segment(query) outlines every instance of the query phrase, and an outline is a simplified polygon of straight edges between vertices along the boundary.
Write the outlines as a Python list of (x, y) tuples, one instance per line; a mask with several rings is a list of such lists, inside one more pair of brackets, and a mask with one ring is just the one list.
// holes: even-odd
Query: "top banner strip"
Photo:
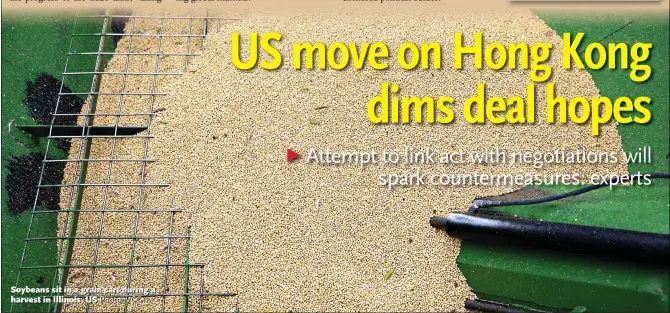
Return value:
[(368, 0), (2, 0), (2, 8), (8, 12), (16, 10), (34, 10), (38, 11), (53, 10), (64, 10), (82, 8), (90, 9), (95, 8), (150, 8), (172, 10), (186, 10), (208, 8), (239, 10), (255, 9), (276, 10), (312, 10), (362, 11), (371, 10), (426, 11), (461, 9), (488, 10), (524, 9), (554, 11), (587, 11), (591, 12), (616, 11), (648, 11), (664, 12), (667, 16), (669, 0), (517, 0)]

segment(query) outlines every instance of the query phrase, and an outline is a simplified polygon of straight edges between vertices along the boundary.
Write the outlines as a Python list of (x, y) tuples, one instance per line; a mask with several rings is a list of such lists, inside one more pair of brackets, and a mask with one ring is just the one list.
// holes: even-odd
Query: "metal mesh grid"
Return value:
[[(206, 297), (232, 296), (232, 293), (211, 293), (206, 291), (204, 277), (204, 264), (189, 263), (190, 226), (185, 233), (175, 233), (173, 227), (175, 215), (182, 211), (176, 208), (143, 208), (143, 195), (148, 188), (166, 188), (170, 184), (146, 181), (147, 165), (158, 160), (149, 158), (149, 147), (155, 98), (165, 94), (157, 91), (157, 81), (161, 75), (181, 75), (188, 71), (190, 57), (200, 56), (204, 49), (208, 29), (220, 30), (223, 17), (191, 13), (187, 16), (167, 16), (164, 11), (159, 15), (114, 14), (108, 11), (101, 15), (77, 15), (69, 51), (61, 80), (62, 84), (49, 130), (36, 198), (34, 202), (17, 276), (16, 286), (32, 285), (28, 281), (37, 276), (51, 278), (51, 288), (61, 288), (63, 292), (50, 292), (48, 297), (63, 296), (68, 299), (79, 299), (93, 295), (119, 299), (123, 312), (133, 311), (132, 302), (138, 299), (160, 298), (160, 312), (166, 312), (175, 306), (166, 304), (173, 299), (181, 302), (181, 311), (203, 311)], [(88, 288), (97, 288), (96, 275), (107, 270), (121, 269), (126, 289), (133, 289), (133, 272), (147, 270), (162, 277), (162, 285), (142, 287), (155, 289), (154, 293), (138, 295), (131, 290), (114, 294), (93, 291), (86, 294), (67, 291), (71, 269), (84, 269), (89, 281)], [(164, 261), (147, 264), (136, 263), (142, 241), (163, 240), (166, 248)], [(60, 184), (43, 184), (45, 164), (63, 162), (74, 167), (74, 176)], [(147, 214), (167, 214), (167, 233), (139, 234), (140, 219)], [(105, 218), (115, 214), (130, 216), (128, 226), (133, 231), (127, 236), (105, 235)], [(135, 206), (119, 209), (109, 204), (114, 188), (134, 188), (138, 194)], [(61, 116), (78, 116), (82, 134), (71, 136), (54, 135), (53, 130)], [(47, 210), (37, 206), (42, 188), (61, 188), (61, 210)], [(134, 164), (140, 168), (139, 180), (135, 182), (112, 183), (113, 172), (123, 164)], [(54, 140), (70, 140), (78, 149), (67, 158), (54, 159), (47, 157)], [(86, 96), (85, 106), (80, 113), (61, 113), (58, 108), (62, 96)], [(91, 264), (72, 263), (74, 253), (78, 244), (85, 241), (96, 242)], [(97, 234), (76, 235), (81, 214), (93, 214), (98, 217)], [(133, 158), (118, 157), (118, 150), (129, 140), (140, 140), (144, 147), (142, 156)], [(127, 258), (128, 262), (104, 262), (109, 254), (125, 253), (121, 250), (100, 249), (112, 241), (131, 246)], [(141, 120), (146, 130), (143, 134), (127, 135), (117, 134), (123, 118), (132, 118), (134, 124)], [(62, 223), (56, 236), (33, 234), (33, 225), (44, 222), (44, 215), (47, 221)], [(131, 57), (148, 57), (153, 59), (153, 72), (128, 71)], [(125, 112), (123, 101), (129, 97), (149, 97), (146, 111)], [(82, 205), (85, 189), (103, 188), (100, 207), (86, 207)], [(91, 81), (90, 90), (64, 92), (64, 86), (75, 76), (84, 76)], [(165, 57), (184, 57), (183, 72), (163, 72), (160, 61)], [(146, 91), (129, 91), (126, 87), (127, 80), (137, 76), (150, 76), (152, 82)], [(106, 158), (91, 158), (92, 142), (101, 139), (111, 140), (109, 154)], [(96, 112), (96, 104), (101, 96), (118, 98), (117, 112)], [(77, 22), (84, 19), (100, 21), (102, 29), (97, 33), (77, 33)], [(132, 52), (133, 38), (148, 37), (155, 40), (156, 46), (146, 52)], [(120, 91), (100, 91), (101, 80), (112, 75), (121, 75)], [(72, 51), (74, 40), (91, 40), (98, 39), (98, 51)], [(47, 264), (31, 264), (31, 260), (52, 248), (56, 242), (58, 257)], [(161, 43), (169, 38), (185, 38), (186, 42), (182, 51), (164, 51)], [(157, 20), (159, 27), (157, 33), (142, 33), (134, 28), (139, 20)], [(128, 51), (110, 51), (107, 44), (114, 36), (128, 37)], [(69, 67), (73, 58), (94, 58), (94, 69), (73, 69)], [(188, 22), (188, 30), (185, 34), (165, 32), (166, 24), (175, 21)], [(114, 126), (114, 133), (107, 135), (91, 135), (89, 126), (100, 126), (96, 118), (103, 119), (103, 126)], [(106, 172), (104, 182), (86, 182), (89, 165)], [(112, 58), (125, 58), (124, 71), (105, 71), (105, 64)], [(69, 311), (69, 305), (57, 301), (43, 304), (47, 311)], [(127, 19), (126, 34), (110, 31), (114, 19)], [(169, 280), (172, 274), (183, 278), (183, 289), (171, 290)], [(186, 257), (176, 261), (170, 253), (177, 244), (186, 249)], [(84, 302), (85, 312), (95, 311), (94, 303)], [(192, 32), (194, 23), (202, 23), (202, 33)], [(21, 311), (22, 304), (12, 304), (11, 311)], [(155, 303), (147, 311), (159, 311)], [(195, 42), (200, 49), (193, 48)]]

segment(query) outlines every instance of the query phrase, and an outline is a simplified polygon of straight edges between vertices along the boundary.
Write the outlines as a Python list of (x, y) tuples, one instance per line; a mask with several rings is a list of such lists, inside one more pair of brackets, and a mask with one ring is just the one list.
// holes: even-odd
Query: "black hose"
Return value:
[[(470, 209), (470, 213), (475, 213), (480, 208), (485, 208), (507, 206), (529, 205), (553, 201), (578, 195), (610, 185), (611, 181), (607, 181), (600, 184), (586, 186), (570, 192), (532, 199), (512, 200), (505, 201), (499, 200), (478, 199), (472, 202), (472, 206)], [(629, 181), (641, 177), (652, 179), (659, 178), (670, 179), (670, 173), (652, 173), (648, 174), (636, 174), (631, 176), (627, 179), (620, 182)]]
[(452, 213), (445, 218), (441, 217), (431, 217), (430, 222), (432, 227), (445, 230), (449, 236), (473, 241), (497, 245), (503, 245), (507, 244), (566, 251), (575, 253), (599, 256), (668, 266), (667, 260), (670, 256), (670, 236), (666, 234), (653, 233), (550, 222), (502, 216), (492, 216), (480, 214)]

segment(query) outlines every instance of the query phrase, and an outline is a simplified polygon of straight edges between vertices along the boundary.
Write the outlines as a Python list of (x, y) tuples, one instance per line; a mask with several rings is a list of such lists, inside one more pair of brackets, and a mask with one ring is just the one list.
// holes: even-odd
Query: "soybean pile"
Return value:
[[(496, 172), (501, 174), (626, 173), (625, 162), (599, 164), (554, 164), (535, 169), (532, 164), (465, 164), (370, 166), (361, 167), (349, 164), (322, 166), (305, 162), (305, 157), (287, 163), (286, 148), (304, 154), (316, 147), (333, 151), (378, 151), (408, 147), (433, 147), (442, 151), (486, 150), (496, 145), (514, 151), (550, 152), (558, 149), (621, 152), (621, 140), (613, 123), (604, 124), (598, 137), (591, 135), (590, 125), (536, 123), (532, 125), (470, 125), (461, 118), (448, 125), (372, 125), (365, 111), (368, 101), (379, 94), (382, 82), (399, 83), (402, 94), (432, 97), (447, 95), (464, 100), (476, 94), (478, 82), (487, 82), (487, 94), (508, 97), (525, 94), (529, 75), (527, 69), (477, 70), (470, 67), (457, 71), (450, 68), (406, 71), (393, 66), (386, 70), (293, 70), (288, 56), (281, 68), (270, 71), (259, 68), (241, 71), (232, 66), (231, 39), (234, 31), (247, 40), (250, 33), (279, 32), (284, 38), (273, 44), (285, 57), (292, 54), (292, 42), (385, 42), (392, 51), (404, 42), (441, 42), (446, 47), (453, 46), (453, 33), (462, 32), (470, 40), (476, 32), (484, 32), (486, 42), (549, 42), (561, 50), (562, 39), (530, 11), (483, 12), (379, 12), (306, 11), (302, 12), (249, 12), (244, 19), (208, 36), (206, 53), (191, 64), (187, 74), (160, 86), (170, 94), (157, 100), (153, 109), (164, 110), (153, 120), (151, 156), (161, 161), (148, 167), (150, 179), (170, 182), (172, 186), (147, 196), (152, 201), (171, 201), (187, 211), (176, 225), (192, 226), (191, 261), (206, 263), (206, 282), (211, 289), (236, 292), (239, 296), (218, 302), (215, 309), (225, 311), (237, 306), (243, 311), (436, 311), (463, 310), (464, 299), (475, 298), (456, 264), (461, 242), (429, 227), (428, 218), (466, 210), (473, 199), (515, 191), (517, 186), (425, 186), (387, 190), (377, 185), (378, 175), (390, 172), (433, 171), (448, 173)], [(554, 54), (547, 63), (554, 68), (552, 79), (563, 97), (597, 97), (599, 92), (587, 71), (563, 71), (559, 54)], [(546, 88), (537, 88), (537, 121), (545, 120)], [(455, 116), (462, 116), (462, 101), (453, 105)], [(453, 64), (451, 53), (443, 53), (443, 64)], [(248, 56), (248, 45), (243, 40), (241, 56)], [(398, 64), (392, 52), (388, 64)], [(472, 64), (473, 58), (466, 57), (463, 64)]]

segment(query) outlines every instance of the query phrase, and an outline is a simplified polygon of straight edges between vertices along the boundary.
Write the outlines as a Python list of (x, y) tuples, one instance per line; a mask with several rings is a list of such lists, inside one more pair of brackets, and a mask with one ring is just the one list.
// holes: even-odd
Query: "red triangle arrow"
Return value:
[(290, 149), (287, 149), (286, 156), (288, 162), (290, 162), (300, 157), (300, 155), (299, 154), (295, 152)]

